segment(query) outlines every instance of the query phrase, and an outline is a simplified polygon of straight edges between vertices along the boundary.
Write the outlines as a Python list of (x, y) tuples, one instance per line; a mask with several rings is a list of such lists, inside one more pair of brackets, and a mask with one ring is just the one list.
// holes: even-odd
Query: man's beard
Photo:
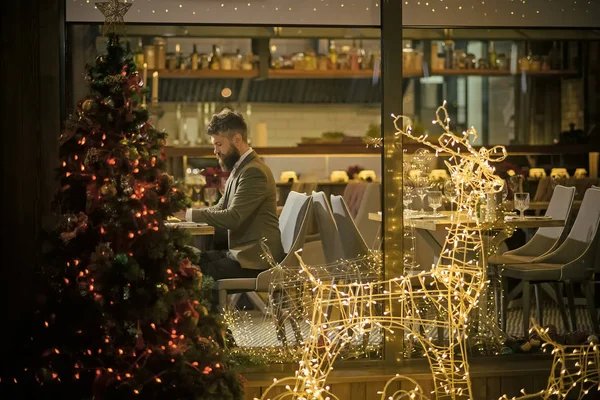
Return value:
[(239, 151), (236, 147), (232, 146), (228, 152), (224, 155), (218, 158), (219, 163), (222, 168), (227, 171), (231, 171), (234, 167), (234, 165), (238, 162), (241, 157), (241, 155)]

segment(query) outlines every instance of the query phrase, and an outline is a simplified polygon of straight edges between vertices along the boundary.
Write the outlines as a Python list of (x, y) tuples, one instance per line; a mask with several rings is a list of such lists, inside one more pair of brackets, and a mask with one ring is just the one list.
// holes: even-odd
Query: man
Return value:
[(262, 256), (261, 239), (266, 237), (268, 246), (275, 261), (281, 261), (284, 255), (276, 210), (276, 184), (270, 169), (249, 146), (247, 136), (247, 126), (242, 115), (229, 109), (225, 109), (212, 117), (207, 129), (219, 163), (223, 169), (231, 172), (226, 184), (226, 190), (217, 205), (202, 209), (189, 209), (186, 214), (186, 221), (203, 222), (218, 228), (227, 229), (228, 233), (229, 249), (224, 251), (220, 250), (213, 250), (202, 253), (200, 263), (202, 273), (217, 279), (256, 277), (262, 271), (268, 269), (270, 265)]

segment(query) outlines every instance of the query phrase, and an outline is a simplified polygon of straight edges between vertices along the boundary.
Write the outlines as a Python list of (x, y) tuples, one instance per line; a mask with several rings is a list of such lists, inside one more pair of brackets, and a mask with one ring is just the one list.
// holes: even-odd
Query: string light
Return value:
[[(402, 328), (423, 345), (430, 365), (434, 382), (434, 392), (438, 398), (462, 396), (470, 397), (471, 386), (466, 345), (470, 313), (477, 308), (481, 293), (487, 288), (486, 271), (479, 259), (473, 258), (483, 247), (482, 230), (487, 228), (478, 222), (472, 223), (479, 196), (497, 192), (501, 186), (502, 180), (495, 175), (491, 162), (503, 161), (507, 151), (499, 145), (490, 149), (475, 150), (470, 143), (478, 135), (473, 127), (460, 136), (452, 133), (449, 126), (450, 120), (444, 104), (437, 109), (434, 123), (444, 130), (437, 144), (429, 142), (426, 135), (414, 136), (410, 127), (405, 131), (401, 125), (409, 118), (401, 116), (395, 117), (396, 137), (406, 136), (433, 149), (440, 154), (450, 155), (450, 161), (446, 162), (452, 179), (461, 189), (457, 200), (459, 212), (453, 220), (437, 263), (432, 266), (431, 270), (383, 281), (376, 279), (382, 275), (372, 273), (374, 269), (358, 271), (346, 260), (335, 266), (340, 270), (347, 270), (342, 279), (331, 279), (328, 267), (325, 272), (306, 265), (298, 254), (302, 272), (310, 283), (314, 304), (309, 335), (305, 341), (302, 358), (295, 376), (275, 382), (263, 395), (263, 399), (268, 398), (270, 388), (291, 382), (289, 392), (300, 398), (314, 399), (326, 396), (337, 398), (325, 389), (325, 382), (334, 362), (344, 347), (356, 337), (368, 335), (375, 327), (393, 333), (394, 328)], [(423, 333), (420, 328), (432, 327), (448, 332), (447, 342), (440, 336), (436, 344), (431, 336)], [(410, 397), (423, 394), (416, 386)], [(283, 282), (277, 279), (275, 286), (279, 291)], [(434, 309), (435, 313), (423, 312), (425, 308)], [(376, 144), (381, 145), (381, 139), (376, 140)]]

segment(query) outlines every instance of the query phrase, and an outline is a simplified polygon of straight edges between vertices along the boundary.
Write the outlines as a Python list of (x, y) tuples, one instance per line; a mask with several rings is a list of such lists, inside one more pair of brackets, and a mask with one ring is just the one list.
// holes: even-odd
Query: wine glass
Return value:
[(514, 175), (509, 178), (509, 186), (510, 192), (514, 194), (519, 192), (520, 191), (522, 176), (520, 175)]
[(453, 208), (452, 206), (454, 202), (456, 202), (458, 195), (458, 191), (456, 186), (452, 180), (451, 179), (447, 179), (444, 183), (443, 188), (444, 194), (447, 199), (451, 202), (451, 212)]
[(433, 214), (436, 215), (437, 213), (437, 209), (441, 207), (442, 205), (442, 195), (441, 191), (429, 191), (427, 194), (429, 206), (433, 209)]
[(524, 219), (524, 211), (528, 209), (529, 207), (530, 197), (529, 193), (525, 193), (521, 192), (519, 193), (515, 193), (514, 196), (514, 204), (515, 208), (519, 210), (521, 219)]
[(410, 205), (412, 204), (413, 200), (413, 191), (411, 187), (404, 186), (403, 191), (403, 202), (404, 210), (408, 213), (410, 213)]
[(506, 200), (508, 197), (509, 192), (507, 182), (505, 181), (503, 181), (501, 192), (502, 198), (502, 202), (506, 201)]
[(216, 201), (217, 197), (217, 188), (213, 187), (209, 187), (211, 188), (204, 188), (204, 198), (206, 202), (207, 202), (209, 207), (213, 205)]
[(425, 212), (424, 209), (424, 200), (427, 194), (428, 184), (428, 179), (425, 175), (420, 177), (416, 178), (417, 188), (416, 187), (416, 192), (419, 197), (421, 200), (421, 208), (420, 212)]

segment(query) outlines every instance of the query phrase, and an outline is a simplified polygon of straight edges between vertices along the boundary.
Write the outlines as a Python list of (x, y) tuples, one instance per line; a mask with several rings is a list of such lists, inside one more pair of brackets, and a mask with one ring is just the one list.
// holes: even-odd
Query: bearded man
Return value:
[(271, 266), (262, 256), (261, 239), (266, 238), (268, 247), (275, 261), (280, 262), (284, 256), (277, 214), (276, 193), (276, 184), (271, 170), (248, 144), (247, 126), (242, 114), (226, 109), (213, 116), (207, 128), (218, 161), (223, 169), (231, 172), (226, 184), (226, 190), (218, 203), (211, 207), (200, 209), (187, 209), (186, 220), (210, 225), (216, 228), (226, 229), (228, 233), (228, 250), (212, 250), (201, 253), (200, 267), (204, 275), (212, 276), (215, 280), (231, 278), (253, 278)]

